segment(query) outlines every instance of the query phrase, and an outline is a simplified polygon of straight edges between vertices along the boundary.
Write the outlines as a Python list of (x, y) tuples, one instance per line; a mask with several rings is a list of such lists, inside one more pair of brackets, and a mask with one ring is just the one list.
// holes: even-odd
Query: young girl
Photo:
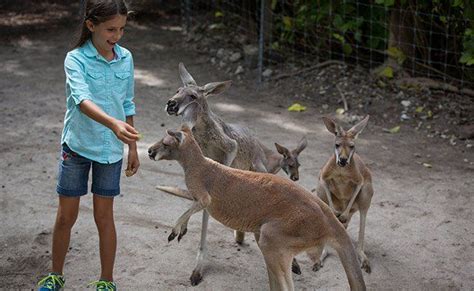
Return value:
[(52, 253), (52, 272), (38, 283), (40, 290), (58, 290), (64, 287), (63, 267), (70, 240), (71, 229), (77, 219), (80, 197), (88, 193), (88, 175), (92, 167), (92, 185), (94, 216), (99, 235), (101, 270), (100, 280), (92, 283), (99, 290), (117, 290), (113, 278), (113, 269), (116, 250), (116, 234), (113, 215), (113, 198), (120, 193), (119, 185), (122, 165), (123, 143), (128, 144), (128, 153), (127, 176), (135, 174), (139, 166), (136, 144), (138, 133), (133, 126), (133, 115), (135, 114), (133, 62), (131, 53), (117, 44), (123, 34), (128, 12), (123, 0), (87, 0), (81, 34), (75, 48), (67, 54), (65, 61), (67, 108), (61, 140), (62, 152), (59, 170), (57, 189), (59, 196), (59, 205), (53, 234)]

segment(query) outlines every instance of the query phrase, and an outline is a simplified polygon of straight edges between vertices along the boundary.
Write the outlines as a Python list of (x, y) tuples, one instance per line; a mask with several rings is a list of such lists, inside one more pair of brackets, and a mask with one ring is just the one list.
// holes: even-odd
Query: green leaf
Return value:
[(464, 0), (454, 0), (452, 6), (453, 7), (457, 7), (464, 8)]
[(352, 52), (352, 48), (350, 44), (346, 43), (344, 43), (343, 46), (343, 51), (346, 55), (350, 55)]
[(292, 23), (292, 19), (290, 17), (286, 16), (284, 17), (283, 18), (283, 23), (286, 30), (291, 30), (292, 26), (293, 26)]
[(423, 112), (424, 108), (425, 107), (420, 106), (418, 107), (417, 107), (415, 111), (416, 113), (420, 113)]
[(386, 51), (389, 56), (396, 60), (398, 64), (402, 65), (405, 60), (406, 60), (406, 56), (401, 50), (396, 47), (389, 47)]
[(440, 16), (440, 21), (444, 23), (445, 25), (447, 23), (447, 19), (446, 16)]
[(388, 130), (389, 133), (395, 134), (400, 132), (400, 126), (396, 126)]
[(385, 67), (379, 74), (381, 76), (383, 76), (389, 79), (393, 78), (393, 69), (389, 66)]
[(220, 11), (216, 11), (215, 13), (215, 17), (218, 17), (216, 18), (221, 17), (222, 17), (225, 15)]
[(343, 36), (339, 34), (335, 33), (333, 33), (333, 37), (338, 40), (342, 43), (346, 42), (345, 41)]
[(469, 54), (470, 53), (464, 52), (461, 57), (459, 61), (459, 62), (467, 65), (468, 66), (473, 65), (474, 63), (474, 56)]
[(305, 111), (306, 109), (306, 107), (301, 105), (302, 104), (296, 103), (294, 103), (294, 104), (289, 107), (288, 106), (288, 111), (293, 112), (298, 112)]
[(275, 10), (276, 6), (278, 2), (278, 0), (272, 0), (271, 5), (271, 10)]

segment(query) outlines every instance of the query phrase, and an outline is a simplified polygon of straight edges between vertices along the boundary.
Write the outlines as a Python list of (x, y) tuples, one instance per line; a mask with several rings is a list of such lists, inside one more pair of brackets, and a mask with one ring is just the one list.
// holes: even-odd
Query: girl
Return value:
[(92, 283), (99, 290), (117, 290), (113, 278), (113, 268), (116, 250), (116, 234), (113, 216), (113, 198), (121, 192), (119, 187), (124, 143), (128, 144), (128, 153), (127, 176), (135, 174), (139, 166), (136, 143), (139, 137), (133, 126), (133, 115), (135, 115), (133, 62), (131, 53), (117, 44), (123, 34), (128, 12), (123, 0), (87, 0), (80, 38), (72, 51), (67, 54), (65, 61), (67, 108), (61, 140), (62, 152), (59, 170), (57, 189), (59, 196), (59, 205), (53, 234), (52, 253), (52, 272), (38, 283), (40, 290), (58, 290), (64, 287), (63, 268), (65, 258), (69, 245), (71, 229), (77, 219), (80, 197), (88, 193), (88, 175), (92, 167), (92, 185), (94, 217), (98, 229), (101, 267), (100, 280)]

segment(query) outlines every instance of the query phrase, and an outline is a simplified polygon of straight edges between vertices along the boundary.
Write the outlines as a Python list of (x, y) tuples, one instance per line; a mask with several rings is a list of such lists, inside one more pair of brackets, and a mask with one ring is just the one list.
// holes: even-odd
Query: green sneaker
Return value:
[(115, 282), (103, 280), (102, 279), (98, 281), (91, 282), (88, 286), (96, 286), (96, 291), (115, 291), (117, 290)]
[(38, 291), (51, 291), (51, 290), (55, 291), (60, 290), (64, 287), (65, 281), (65, 280), (62, 275), (55, 273), (50, 273), (45, 277), (38, 282), (39, 287)]

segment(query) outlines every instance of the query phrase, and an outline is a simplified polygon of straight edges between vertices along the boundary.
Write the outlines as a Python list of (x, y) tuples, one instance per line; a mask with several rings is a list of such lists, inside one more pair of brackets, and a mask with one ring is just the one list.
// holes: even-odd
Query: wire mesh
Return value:
[[(286, 62), (290, 62), (302, 67), (328, 60), (337, 60), (349, 64), (364, 67), (390, 79), (395, 75), (412, 78), (427, 78), (456, 86), (462, 94), (464, 87), (471, 91), (474, 87), (474, 25), (473, 20), (474, 8), (470, 2), (461, 0), (449, 1), (377, 0), (373, 1), (351, 0), (308, 0), (212, 1), (197, 1), (183, 0), (183, 24), (188, 27), (188, 31), (211, 28), (211, 33), (220, 33), (228, 37), (227, 41), (259, 45), (259, 35), (263, 44), (261, 48), (261, 61), (264, 67), (276, 66)], [(264, 24), (259, 24), (263, 16)]]

